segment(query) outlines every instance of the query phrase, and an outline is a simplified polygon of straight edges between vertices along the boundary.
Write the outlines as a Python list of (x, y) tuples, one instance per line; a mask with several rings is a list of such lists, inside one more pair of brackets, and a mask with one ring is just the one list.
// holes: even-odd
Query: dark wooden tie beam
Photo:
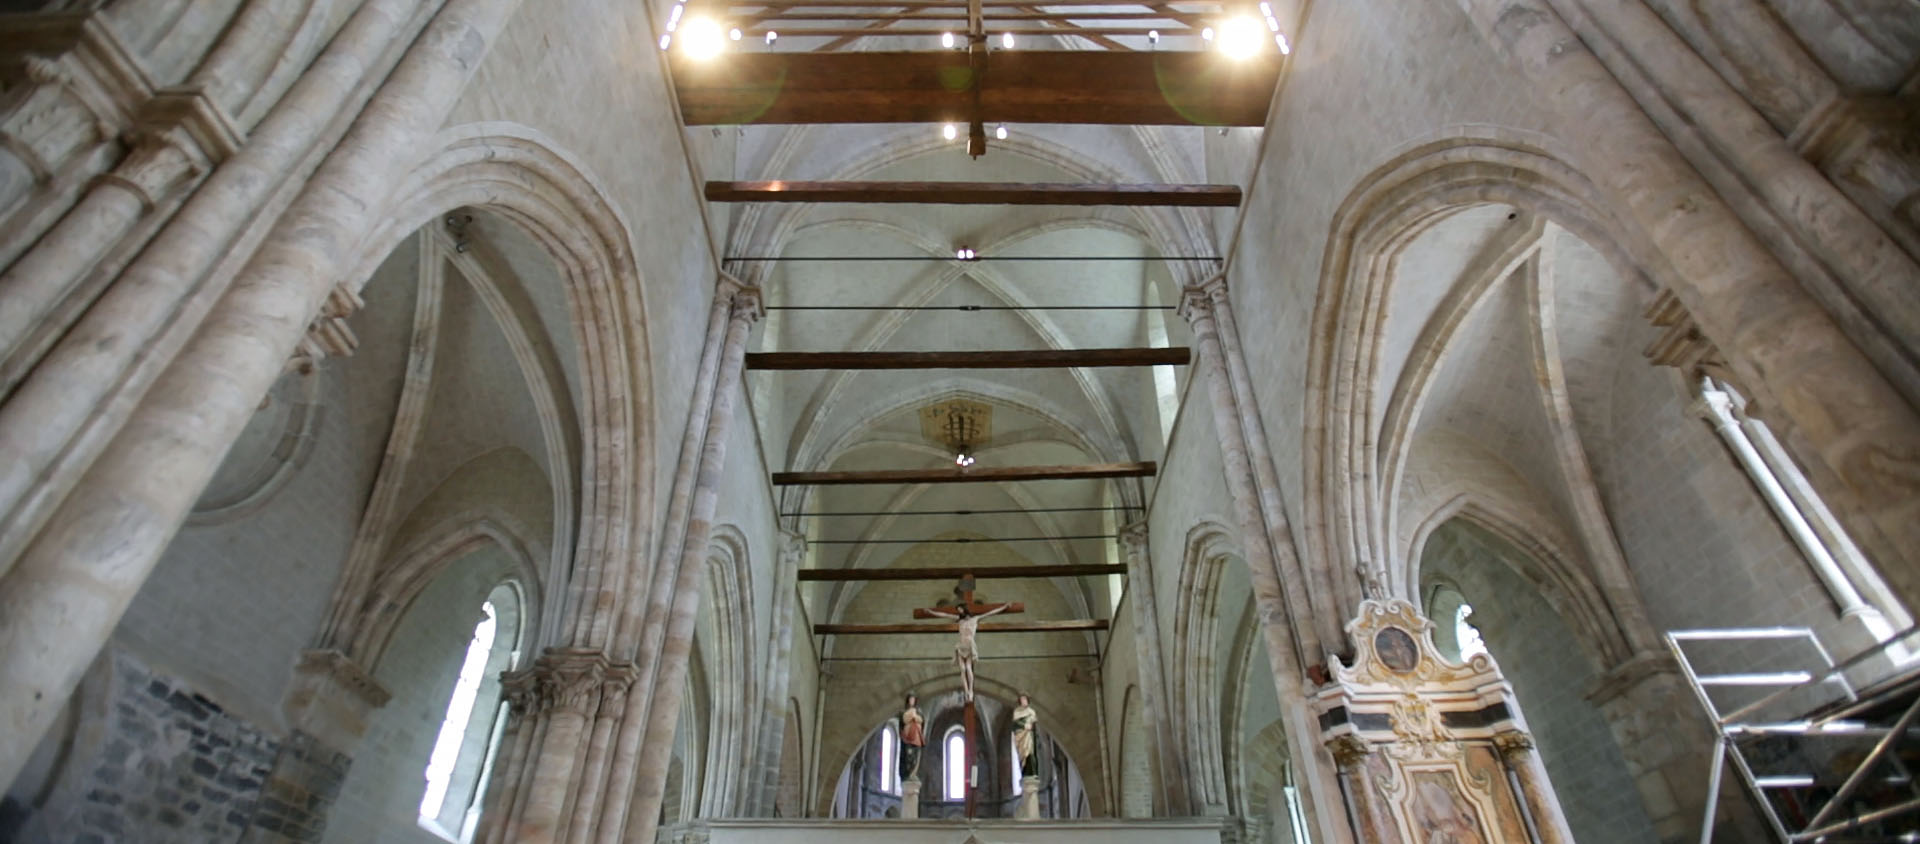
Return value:
[(845, 582), (888, 581), (932, 581), (953, 580), (969, 575), (977, 579), (1043, 578), (1127, 574), (1126, 564), (1082, 564), (1078, 565), (1057, 565), (867, 569), (804, 569), (797, 572), (799, 581)]
[(1152, 461), (1121, 463), (1012, 467), (982, 467), (925, 469), (856, 471), (778, 472), (772, 474), (772, 483), (777, 486), (814, 485), (961, 483), (1125, 478), (1154, 476), (1158, 466)]
[(746, 182), (708, 181), (705, 186), (705, 198), (714, 202), (973, 204), (1005, 205), (1237, 207), (1243, 198), (1239, 187), (1232, 185), (1192, 184), (1095, 184), (1073, 183), (808, 181), (758, 181)]
[[(931, 634), (957, 632), (957, 623), (933, 624), (900, 623), (896, 624), (815, 624), (812, 631), (817, 635)], [(1111, 623), (1105, 619), (1081, 619), (1075, 620), (1012, 622), (999, 623), (982, 622), (977, 630), (982, 633), (1089, 631), (1108, 630)]]
[(1263, 126), (1285, 61), (1270, 47), (1267, 53), (1242, 61), (1228, 60), (1217, 52), (995, 50), (978, 65), (966, 50), (815, 52), (732, 52), (704, 62), (689, 59), (678, 49), (669, 52), (676, 95), (687, 125), (897, 123), (960, 123)]
[(1191, 354), (1188, 348), (1124, 348), (979, 351), (773, 352), (745, 354), (745, 367), (750, 370), (906, 370), (929, 369), (1022, 369), (1078, 367), (1127, 367), (1190, 364)]

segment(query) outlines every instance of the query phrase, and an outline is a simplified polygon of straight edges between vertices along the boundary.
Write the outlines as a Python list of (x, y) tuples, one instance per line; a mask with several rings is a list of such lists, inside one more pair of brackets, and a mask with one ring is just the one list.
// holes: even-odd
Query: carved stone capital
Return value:
[(597, 710), (609, 665), (601, 651), (585, 649), (550, 649), (535, 663), (539, 691), (547, 711), (591, 717)]
[(0, 53), (7, 75), (33, 87), (16, 98), (9, 114), (0, 121), (0, 139), (41, 178), (48, 178), (80, 151), (110, 140), (133, 123), (136, 110), (153, 95), (154, 85), (135, 56), (121, 41), (99, 12), (84, 13), (0, 15)]
[(1197, 330), (1204, 323), (1211, 322), (1214, 317), (1214, 300), (1206, 289), (1206, 284), (1183, 287), (1180, 301), (1176, 308), (1176, 313)]
[(176, 188), (204, 174), (238, 150), (244, 142), (244, 136), (224, 110), (198, 87), (176, 87), (162, 90), (143, 105), (137, 123), (124, 134), (131, 151), (114, 170), (99, 177), (104, 182), (119, 185), (141, 197), (144, 204), (151, 208)]
[(600, 712), (618, 712), (624, 708), (627, 697), (639, 675), (638, 667), (630, 663), (610, 663), (606, 666), (601, 688)]
[(1363, 764), (1367, 756), (1374, 751), (1371, 744), (1359, 736), (1351, 734), (1343, 734), (1328, 740), (1325, 745), (1338, 766), (1343, 770), (1351, 770)]
[(1144, 552), (1148, 546), (1149, 538), (1148, 522), (1143, 519), (1123, 526), (1119, 532), (1119, 537), (1124, 547), (1131, 551)]
[(1530, 734), (1519, 730), (1509, 730), (1494, 735), (1491, 742), (1504, 759), (1511, 763), (1520, 761), (1533, 751), (1535, 744)]

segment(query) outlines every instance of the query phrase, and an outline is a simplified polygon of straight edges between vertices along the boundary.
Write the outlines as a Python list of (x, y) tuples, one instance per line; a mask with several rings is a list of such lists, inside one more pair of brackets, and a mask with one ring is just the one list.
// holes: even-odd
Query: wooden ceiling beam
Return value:
[[(1263, 126), (1283, 62), (1276, 50), (1241, 62), (1228, 59), (1216, 52), (1014, 50), (989, 52), (985, 72), (976, 70), (963, 50), (816, 52), (731, 52), (707, 61), (690, 60), (678, 50), (669, 52), (677, 96), (687, 125), (883, 123), (966, 123), (973, 114), (975, 77), (979, 78), (979, 117), (988, 123), (1050, 124)], [(781, 33), (793, 37), (839, 33), (795, 28)], [(863, 36), (906, 34), (912, 30), (853, 30)], [(1048, 35), (1076, 35), (1076, 28), (1037, 30)]]
[(743, 182), (708, 181), (703, 194), (711, 202), (731, 202), (1040, 205), (1103, 206), (1238, 207), (1243, 194), (1238, 186), (1202, 184), (1104, 184), (973, 182), (766, 181)]
[(1152, 461), (1141, 462), (1012, 467), (982, 467), (894, 470), (852, 471), (780, 472), (772, 473), (772, 483), (777, 486), (806, 485), (918, 484), (1037, 481), (1126, 478), (1154, 476), (1158, 466)]
[(746, 369), (769, 371), (842, 370), (998, 369), (1020, 369), (1086, 367), (1127, 367), (1189, 364), (1191, 356), (1189, 348), (1105, 348), (1103, 349), (979, 351), (777, 352), (745, 354)]
[[(889, 624), (836, 624), (823, 623), (813, 625), (814, 635), (936, 634), (957, 632), (957, 623), (920, 624), (907, 623)], [(1069, 620), (1014, 622), (982, 622), (977, 630), (982, 633), (1049, 632), (1076, 631), (1098, 631), (1110, 629), (1110, 622), (1105, 619), (1077, 619)]]
[(969, 576), (977, 579), (1000, 579), (1102, 576), (1128, 573), (1126, 564), (1081, 564), (1077, 565), (1050, 565), (860, 569), (801, 569), (797, 573), (800, 582), (947, 581)]

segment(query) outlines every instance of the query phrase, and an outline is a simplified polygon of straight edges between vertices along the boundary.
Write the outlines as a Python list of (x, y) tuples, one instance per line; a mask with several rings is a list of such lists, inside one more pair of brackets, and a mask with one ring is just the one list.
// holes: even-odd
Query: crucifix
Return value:
[(971, 574), (963, 576), (954, 591), (958, 600), (954, 605), (914, 609), (913, 616), (918, 619), (954, 619), (958, 638), (953, 659), (960, 669), (964, 694), (963, 715), (964, 749), (967, 775), (965, 785), (967, 818), (973, 817), (976, 809), (976, 787), (979, 776), (977, 761), (977, 745), (978, 717), (974, 702), (974, 663), (978, 655), (975, 641), (981, 619), (1003, 613), (1020, 613), (1024, 611), (1023, 603), (1014, 602), (992, 604), (982, 603), (975, 598), (975, 580)]

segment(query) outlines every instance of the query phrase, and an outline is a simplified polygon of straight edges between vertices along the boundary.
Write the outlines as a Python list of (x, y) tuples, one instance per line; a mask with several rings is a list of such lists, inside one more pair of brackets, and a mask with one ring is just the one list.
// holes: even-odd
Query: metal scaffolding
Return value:
[[(1913, 730), (1920, 707), (1920, 667), (1913, 666), (1904, 646), (1920, 629), (1917, 625), (1839, 663), (1811, 629), (1786, 627), (1673, 631), (1666, 635), (1667, 644), (1715, 729), (1717, 746), (1709, 773), (1707, 802), (1699, 841), (1711, 844), (1725, 770), (1730, 765), (1779, 842), (1920, 841), (1920, 787), (1898, 750)], [(1710, 642), (1741, 652), (1748, 661), (1762, 648), (1777, 658), (1800, 652), (1801, 666), (1783, 670), (1701, 674), (1686, 647)], [(1901, 667), (1886, 679), (1857, 688), (1847, 672), (1865, 667)], [(1730, 704), (1715, 697), (1769, 690), (1751, 700)]]

